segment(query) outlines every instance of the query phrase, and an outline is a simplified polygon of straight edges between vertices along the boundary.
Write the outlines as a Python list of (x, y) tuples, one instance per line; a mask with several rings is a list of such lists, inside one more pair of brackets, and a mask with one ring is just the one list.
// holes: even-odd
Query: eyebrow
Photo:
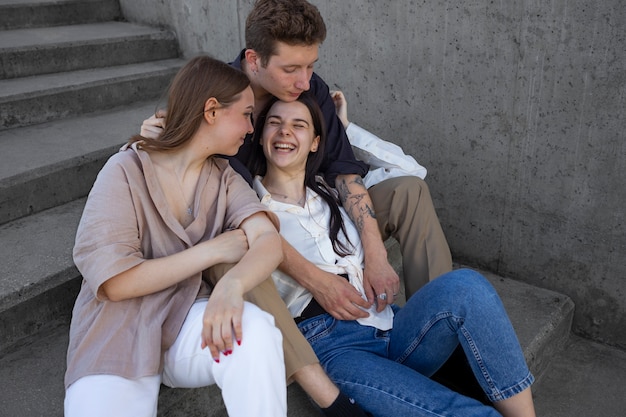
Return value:
[(281, 65), (281, 67), (286, 68), (297, 68), (306, 66), (307, 67), (317, 63), (319, 60), (319, 56), (318, 58), (313, 61), (313, 62), (306, 64), (293, 64), (289, 63)]
[[(299, 118), (295, 118), (297, 119), (292, 119), (293, 122), (300, 122), (305, 123), (310, 126), (310, 122), (308, 120)], [(266, 119), (275, 118), (282, 120), (283, 120), (280, 116), (276, 115), (268, 114), (266, 117)]]

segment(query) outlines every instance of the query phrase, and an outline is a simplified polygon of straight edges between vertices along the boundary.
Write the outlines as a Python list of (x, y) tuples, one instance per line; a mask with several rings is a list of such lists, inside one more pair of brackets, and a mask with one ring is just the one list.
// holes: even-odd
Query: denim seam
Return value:
[(497, 388), (486, 367), (483, 360), (479, 350), (476, 345), (468, 330), (462, 325), (459, 328), (464, 337), (473, 356), (488, 387), (490, 392), (493, 393), (497, 391)]
[(427, 414), (434, 417), (454, 417), (454, 415), (448, 414), (441, 414), (438, 412), (424, 408), (425, 405), (416, 404), (409, 402), (402, 398), (395, 395), (384, 389), (371, 385), (355, 382), (356, 381), (335, 380), (335, 383), (340, 386), (359, 386), (378, 391), (394, 398), (399, 401), (401, 401), (411, 407), (418, 409)]
[(453, 316), (453, 314), (449, 312), (444, 313), (440, 313), (433, 317), (422, 329), (422, 330), (409, 346), (405, 350), (403, 354), (396, 359), (396, 362), (401, 363), (405, 361), (408, 356), (410, 356), (420, 343), (428, 331), (437, 323), (442, 320)]
[(501, 390), (495, 391), (491, 394), (487, 394), (490, 401), (495, 402), (504, 400), (510, 398), (515, 395), (518, 394), (531, 386), (535, 380), (534, 377), (529, 370), (525, 377), (519, 382), (514, 385)]

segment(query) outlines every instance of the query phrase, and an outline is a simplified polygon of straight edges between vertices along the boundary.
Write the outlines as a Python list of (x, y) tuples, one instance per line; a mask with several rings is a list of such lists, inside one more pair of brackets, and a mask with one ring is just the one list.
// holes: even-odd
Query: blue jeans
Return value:
[(464, 269), (449, 272), (429, 283), (412, 296), (403, 308), (396, 307), (393, 330), (383, 331), (351, 321), (340, 321), (327, 314), (311, 318), (300, 323), (298, 327), (311, 344), (321, 363), (331, 378), (345, 394), (353, 398), (367, 411), (376, 416), (457, 416), (462, 417), (483, 416), (501, 416), (495, 409), (469, 397), (465, 397), (428, 378), (445, 362), (460, 343), (479, 383), (491, 401), (499, 401), (510, 397), (529, 387), (534, 380), (527, 366), (517, 338), (499, 297), (489, 282), (477, 272)]

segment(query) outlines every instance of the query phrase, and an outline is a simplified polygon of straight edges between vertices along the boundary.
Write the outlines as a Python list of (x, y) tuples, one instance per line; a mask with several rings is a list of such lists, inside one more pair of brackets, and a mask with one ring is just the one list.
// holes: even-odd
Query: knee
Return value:
[(384, 186), (387, 187), (388, 192), (383, 194), (385, 200), (381, 202), (379, 197), (375, 203), (376, 208), (377, 204), (385, 206), (389, 212), (389, 222), (393, 224), (397, 227), (402, 227), (411, 224), (410, 218), (423, 217), (433, 207), (432, 200), (428, 187), (425, 181), (417, 177), (408, 176), (390, 179), (384, 182)]
[(404, 177), (398, 177), (389, 181), (393, 181), (394, 191), (396, 196), (419, 195), (430, 195), (429, 189), (427, 183), (419, 177), (411, 176)]
[(458, 269), (447, 273), (439, 278), (445, 278), (443, 284), (447, 286), (449, 290), (459, 294), (463, 294), (465, 299), (480, 299), (497, 295), (495, 290), (491, 284), (483, 275), (476, 271), (469, 269)]
[(244, 302), (244, 310), (242, 324), (243, 338), (249, 343), (259, 344), (280, 345), (282, 350), (282, 334), (275, 324), (274, 317), (253, 304), (248, 302)]

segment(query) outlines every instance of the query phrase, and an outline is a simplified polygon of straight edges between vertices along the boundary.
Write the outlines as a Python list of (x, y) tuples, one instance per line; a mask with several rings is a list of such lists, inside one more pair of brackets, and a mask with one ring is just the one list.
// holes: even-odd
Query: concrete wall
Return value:
[[(345, 89), (353, 121), (404, 147), (429, 169), (428, 182), (455, 259), (569, 295), (576, 302), (575, 331), (587, 337), (626, 348), (626, 209), (626, 120), (626, 4), (621, 0), (525, 0), (513, 2), (474, 0), (460, 2), (415, 0), (395, 1), (344, 1), (312, 0), (323, 14), (329, 30), (317, 70), (332, 87)], [(175, 28), (186, 56), (202, 51), (230, 61), (243, 45), (243, 25), (253, 0), (224, 2), (220, 0), (175, 2), (121, 0), (126, 18)]]

